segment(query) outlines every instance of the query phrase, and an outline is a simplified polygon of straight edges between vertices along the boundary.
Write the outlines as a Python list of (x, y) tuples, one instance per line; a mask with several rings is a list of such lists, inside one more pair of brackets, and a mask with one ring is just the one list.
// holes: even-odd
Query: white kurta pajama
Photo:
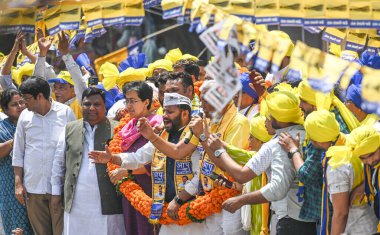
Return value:
[(101, 201), (95, 165), (88, 157), (88, 153), (94, 149), (94, 137), (97, 126), (92, 129), (89, 124), (85, 121), (85, 137), (83, 149), (82, 160), (75, 191), (71, 211), (70, 213), (64, 212), (64, 235), (75, 235), (79, 234), (84, 235), (91, 235), (95, 234), (104, 235), (125, 235), (124, 219), (122, 214), (112, 215), (102, 215), (101, 206)]

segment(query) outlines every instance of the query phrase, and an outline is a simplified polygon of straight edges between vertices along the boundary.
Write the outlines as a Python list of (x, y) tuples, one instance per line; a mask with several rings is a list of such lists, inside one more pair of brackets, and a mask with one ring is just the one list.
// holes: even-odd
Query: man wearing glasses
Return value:
[(67, 123), (76, 119), (72, 110), (67, 106), (54, 101), (50, 97), (50, 88), (48, 82), (38, 77), (31, 77), (22, 83), (19, 89), (27, 109), (22, 112), (19, 118), (14, 139), (14, 143), (12, 163), (15, 174), (15, 191), (16, 197), (21, 204), (26, 205), (28, 211), (28, 215), (35, 234), (62, 234), (63, 226), (63, 208), (52, 209), (52, 194), (51, 175), (54, 155), (60, 134), (64, 129)]

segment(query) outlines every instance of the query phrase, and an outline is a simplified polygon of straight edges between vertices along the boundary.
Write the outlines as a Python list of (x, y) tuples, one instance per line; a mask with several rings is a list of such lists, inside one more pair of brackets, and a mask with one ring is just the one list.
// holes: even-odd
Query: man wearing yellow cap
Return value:
[(156, 61), (148, 65), (148, 68), (147, 77), (155, 77), (159, 75), (161, 73), (165, 71), (169, 71), (169, 72), (173, 71), (173, 66), (172, 61), (171, 61), (167, 59), (159, 59), (161, 60), (156, 60)]
[[(344, 146), (338, 146), (330, 147), (325, 155), (329, 158), (326, 176), (326, 180), (334, 209), (331, 232), (332, 235), (345, 233), (348, 234), (376, 234), (378, 221), (372, 209), (367, 200), (372, 204), (374, 192), (371, 182), (371, 176), (368, 167), (363, 173), (363, 162), (372, 166), (370, 167), (377, 167), (380, 157), (380, 136), (373, 127), (361, 126), (351, 132), (347, 138)], [(361, 196), (353, 199), (353, 206), (350, 202), (350, 195), (355, 188), (360, 186), (364, 182), (366, 190), (370, 188), (371, 192), (366, 192), (367, 196), (363, 201)]]
[(36, 68), (33, 75), (39, 76), (49, 81), (49, 83), (54, 84), (53, 89), (55, 97), (58, 102), (63, 103), (71, 107), (75, 114), (78, 119), (82, 118), (82, 112), (80, 104), (82, 97), (82, 93), (87, 87), (86, 81), (82, 78), (82, 74), (80, 69), (69, 52), (69, 44), (67, 39), (63, 32), (59, 36), (59, 42), (58, 47), (62, 55), (62, 58), (65, 64), (68, 71), (61, 71), (57, 77), (54, 73), (44, 73), (46, 64), (45, 62), (47, 53), (51, 45), (51, 41), (41, 36), (38, 40), (38, 44), (40, 51), (36, 64)]
[[(280, 134), (280, 143), (284, 150), (290, 153), (294, 153), (292, 159), (294, 165), (297, 171), (298, 177), (302, 183), (299, 187), (299, 192), (300, 196), (304, 201), (303, 205), (301, 209), (300, 217), (304, 219), (312, 219), (317, 221), (321, 217), (321, 234), (327, 234), (332, 210), (330, 209), (331, 205), (327, 197), (327, 185), (324, 184), (323, 175), (323, 171), (327, 166), (327, 161), (325, 157), (326, 150), (331, 146), (335, 146), (343, 145), (345, 141), (345, 135), (340, 132), (339, 125), (335, 118), (334, 114), (326, 110), (321, 110), (310, 113), (305, 120), (304, 127), (309, 140), (307, 145), (300, 149), (300, 142), (298, 138), (293, 139), (289, 134), (285, 132)], [(301, 150), (306, 157), (305, 162), (302, 157)]]
[[(287, 91), (280, 91), (271, 93), (267, 96), (266, 101), (268, 108), (268, 118), (273, 128), (276, 129), (276, 135), (267, 143), (263, 145), (260, 149), (249, 161), (244, 167), (237, 164), (227, 153), (223, 153), (219, 156), (211, 155), (211, 159), (215, 164), (224, 169), (239, 183), (245, 183), (266, 171), (269, 178), (269, 183), (262, 188), (253, 192), (229, 199), (221, 205), (224, 209), (232, 213), (244, 205), (251, 204), (261, 204), (267, 202), (272, 202), (271, 207), (275, 214), (278, 220), (276, 231), (277, 234), (316, 234), (316, 226), (315, 221), (301, 219), (299, 216), (302, 204), (297, 195), (298, 189), (298, 181), (295, 169), (290, 159), (294, 153), (288, 153), (281, 148), (278, 135), (283, 132), (287, 132), (294, 138), (298, 133), (302, 142), (304, 138), (305, 132), (302, 126), (303, 122), (303, 117), (302, 112), (299, 107), (299, 99), (293, 94)], [(217, 136), (211, 135), (208, 143), (212, 146)]]
[(74, 82), (69, 72), (67, 71), (61, 71), (57, 77), (58, 78), (54, 78), (48, 79), (48, 83), (53, 83), (53, 89), (55, 96), (56, 101), (67, 105), (71, 107), (75, 114), (77, 118), (78, 119), (82, 118), (82, 112), (81, 107), (76, 96), (74, 88)]

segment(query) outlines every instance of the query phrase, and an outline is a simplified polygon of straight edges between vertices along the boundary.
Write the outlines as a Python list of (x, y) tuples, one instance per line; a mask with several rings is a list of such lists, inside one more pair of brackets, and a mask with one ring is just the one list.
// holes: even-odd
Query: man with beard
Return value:
[[(153, 143), (161, 139), (171, 143), (176, 144), (184, 139), (189, 132), (189, 126), (191, 107), (191, 101), (187, 97), (174, 93), (165, 93), (164, 100), (164, 114), (163, 118), (165, 130), (160, 135), (160, 137), (155, 135), (155, 138), (134, 153), (130, 153), (112, 154), (108, 151), (94, 151), (89, 154), (89, 157), (98, 163), (104, 163), (111, 162), (125, 168), (132, 170), (140, 168), (147, 163), (152, 162), (151, 173), (153, 180), (153, 199), (152, 212), (149, 219), (158, 220), (161, 216), (164, 201), (169, 203), (167, 214), (174, 220), (178, 220), (178, 209), (188, 200), (192, 198), (197, 193), (200, 155), (197, 150), (184, 157), (177, 157), (177, 155), (166, 155), (154, 147)], [(204, 234), (204, 223), (192, 223), (188, 225), (181, 226), (175, 224), (165, 225), (161, 225), (160, 234)], [(138, 130), (143, 134), (146, 129), (152, 130), (146, 118), (139, 118)], [(182, 182), (184, 176), (188, 176), (189, 182), (185, 186), (185, 190), (179, 190), (179, 186)], [(190, 141), (191, 144), (197, 146), (199, 141), (194, 136)], [(164, 195), (164, 200), (156, 195), (161, 189)]]
[(200, 110), (200, 101), (198, 96), (194, 92), (194, 86), (192, 78), (188, 73), (184, 72), (175, 72), (168, 75), (165, 87), (165, 92), (170, 93), (177, 93), (184, 96), (188, 98), (192, 101), (191, 112), (192, 117), (194, 115), (199, 114)]
[(260, 149), (249, 161), (245, 166), (241, 166), (234, 161), (225, 151), (217, 156), (212, 152), (220, 148), (218, 137), (214, 134), (209, 136), (208, 147), (204, 145), (206, 151), (209, 155), (212, 161), (219, 167), (226, 170), (234, 179), (240, 183), (245, 183), (259, 175), (265, 171), (269, 178), (267, 184), (259, 190), (228, 199), (222, 204), (222, 208), (232, 213), (234, 213), (244, 205), (271, 202), (271, 209), (274, 211), (278, 221), (276, 228), (276, 233), (280, 235), (287, 234), (316, 234), (316, 226), (315, 221), (301, 219), (299, 215), (302, 204), (297, 196), (298, 188), (298, 181), (294, 167), (289, 158), (293, 158), (294, 152), (288, 153), (282, 149), (279, 143), (278, 135), (283, 132), (287, 132), (294, 137), (299, 133), (301, 142), (303, 141), (305, 133), (302, 126), (303, 120), (302, 112), (299, 107), (299, 100), (293, 93), (286, 91), (278, 91), (268, 95), (266, 101), (268, 108), (268, 118), (271, 122), (271, 126), (276, 130), (276, 136), (260, 148)]

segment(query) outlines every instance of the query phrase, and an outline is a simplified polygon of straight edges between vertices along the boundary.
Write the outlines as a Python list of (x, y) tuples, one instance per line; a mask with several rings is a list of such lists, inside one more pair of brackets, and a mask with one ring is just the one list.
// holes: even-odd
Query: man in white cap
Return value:
[[(151, 196), (153, 196), (153, 206), (152, 204), (150, 219), (157, 220), (161, 217), (164, 202), (169, 203), (167, 212), (168, 216), (175, 220), (179, 219), (178, 214), (179, 207), (187, 201), (195, 196), (197, 192), (199, 179), (199, 163), (200, 155), (197, 150), (186, 156), (181, 158), (172, 155), (168, 157), (154, 147), (153, 142), (164, 140), (171, 143), (176, 144), (189, 136), (189, 127), (191, 108), (191, 102), (189, 98), (175, 93), (165, 93), (164, 98), (164, 131), (158, 136), (134, 153), (130, 153), (112, 154), (107, 151), (94, 151), (89, 153), (89, 157), (93, 159), (97, 163), (106, 163), (111, 161), (112, 163), (131, 170), (137, 169), (147, 163), (152, 162), (151, 173), (153, 180), (153, 191)], [(184, 226), (180, 226), (175, 224), (165, 225), (161, 225), (160, 234), (190, 234), (204, 234), (205, 223), (192, 223)], [(147, 119), (141, 118), (138, 125), (140, 133), (151, 128)], [(184, 175), (189, 179), (185, 186), (183, 191), (179, 186), (182, 182)], [(192, 136), (190, 143), (198, 146), (198, 139)], [(164, 200), (156, 195), (161, 189), (164, 195)]]

